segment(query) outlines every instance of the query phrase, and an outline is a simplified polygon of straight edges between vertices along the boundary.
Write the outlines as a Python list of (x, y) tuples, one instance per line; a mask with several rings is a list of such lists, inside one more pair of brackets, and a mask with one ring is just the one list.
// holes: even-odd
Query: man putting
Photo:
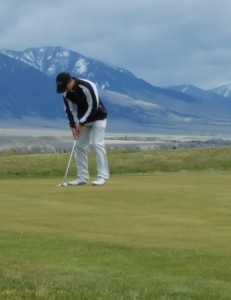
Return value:
[(57, 93), (62, 93), (64, 102), (66, 115), (74, 138), (77, 140), (76, 147), (76, 154), (77, 176), (75, 180), (68, 182), (68, 185), (81, 185), (85, 184), (89, 178), (88, 163), (88, 152), (90, 140), (92, 140), (92, 145), (96, 155), (97, 177), (92, 183), (93, 185), (100, 186), (104, 185), (109, 177), (109, 173), (107, 156), (105, 148), (105, 131), (107, 119), (107, 112), (102, 102), (99, 97), (96, 85), (90, 81), (76, 78), (67, 73), (63, 72), (56, 76)]

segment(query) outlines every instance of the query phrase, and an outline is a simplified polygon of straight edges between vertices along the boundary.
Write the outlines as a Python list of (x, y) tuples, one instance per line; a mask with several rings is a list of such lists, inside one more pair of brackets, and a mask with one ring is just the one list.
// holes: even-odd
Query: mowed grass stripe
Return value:
[(75, 187), (56, 188), (57, 179), (42, 179), (1, 180), (0, 221), (0, 295), (3, 299), (211, 299), (229, 299), (231, 293), (230, 278), (231, 272), (229, 263), (231, 250), (230, 186), (231, 174), (223, 172), (192, 172), (136, 175), (114, 175), (105, 187), (94, 187), (90, 185)]
[[(130, 176), (115, 176), (103, 187), (94, 187), (90, 185), (75, 187), (56, 187), (56, 180), (6, 180), (0, 181), (1, 191), (1, 228), (8, 224), (4, 219), (4, 214), (8, 222), (11, 215), (11, 221), (23, 229), (22, 225), (29, 223), (28, 230), (39, 225), (38, 230), (47, 230), (46, 224), (52, 226), (54, 231), (73, 230), (75, 231), (84, 227), (89, 233), (98, 231), (98, 235), (113, 230), (123, 236), (128, 232), (128, 236), (134, 234), (136, 227), (141, 227), (143, 241), (149, 237), (143, 233), (143, 227), (151, 228), (151, 234), (157, 226), (174, 230), (174, 226), (180, 225), (188, 230), (192, 227), (199, 228), (199, 234), (203, 234), (203, 228), (217, 226), (224, 228), (220, 234), (225, 234), (227, 220), (230, 216), (229, 181), (231, 175), (223, 174), (169, 174)], [(48, 227), (49, 232), (52, 227)], [(126, 227), (130, 224), (131, 228)]]

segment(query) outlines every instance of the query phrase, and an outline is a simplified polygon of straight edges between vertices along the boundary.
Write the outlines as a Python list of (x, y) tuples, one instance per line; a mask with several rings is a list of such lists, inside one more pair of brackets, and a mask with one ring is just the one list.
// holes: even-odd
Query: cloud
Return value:
[(86, 0), (82, 1), (70, 0), (63, 1), (59, 0), (43, 0), (37, 1), (23, 0), (19, 1), (7, 0), (2, 0), (0, 4), (0, 30), (1, 47), (14, 50), (23, 50), (30, 47), (51, 46), (60, 46), (129, 70), (137, 76), (155, 85), (163, 86), (189, 83), (201, 87), (208, 88), (231, 81), (229, 67), (231, 48), (230, 30), (231, 20), (229, 13), (231, 9), (231, 2), (227, 0), (214, 1), (206, 0), (187, 0), (183, 1), (175, 0), (124, 0), (123, 2), (103, 0)]

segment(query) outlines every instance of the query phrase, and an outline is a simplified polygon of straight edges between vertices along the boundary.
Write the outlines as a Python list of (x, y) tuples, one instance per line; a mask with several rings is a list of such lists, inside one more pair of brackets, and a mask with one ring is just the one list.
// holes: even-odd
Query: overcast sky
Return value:
[(231, 0), (122, 0), (118, 1), (104, 0), (0, 0), (0, 48), (15, 50), (24, 50), (31, 47), (59, 46), (128, 70), (138, 77), (158, 86), (165, 86), (185, 84), (190, 84), (207, 89), (215, 87), (231, 81)]

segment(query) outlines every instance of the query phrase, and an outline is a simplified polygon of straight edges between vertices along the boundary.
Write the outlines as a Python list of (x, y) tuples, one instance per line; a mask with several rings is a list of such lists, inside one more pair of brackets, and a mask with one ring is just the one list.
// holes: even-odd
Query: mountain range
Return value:
[(23, 51), (0, 49), (0, 120), (1, 126), (8, 124), (18, 124), (30, 126), (56, 127), (63, 128), (66, 123), (62, 98), (55, 90), (55, 78), (58, 73), (64, 71), (69, 72), (74, 76), (91, 80), (97, 84), (101, 96), (108, 110), (109, 115), (108, 126), (110, 131), (119, 132), (185, 133), (192, 132), (228, 133), (231, 120), (231, 85), (225, 85), (208, 90), (204, 90), (194, 86), (184, 85), (165, 87), (155, 86), (135, 76), (129, 71), (77, 53), (60, 47), (42, 47), (40, 48), (30, 48)]

